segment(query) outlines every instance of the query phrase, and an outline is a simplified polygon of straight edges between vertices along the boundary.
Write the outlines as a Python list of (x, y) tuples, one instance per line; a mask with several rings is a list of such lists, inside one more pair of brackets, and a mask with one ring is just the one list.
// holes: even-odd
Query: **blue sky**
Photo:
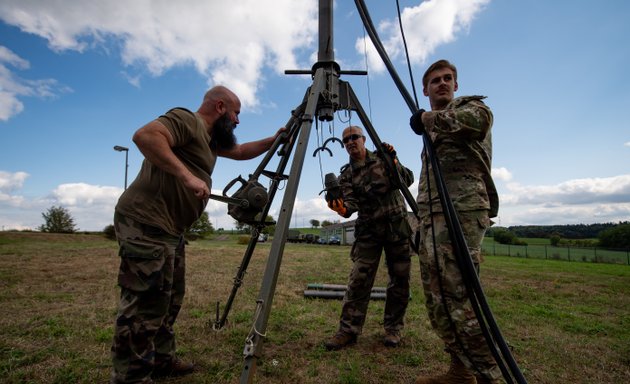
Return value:
[[(310, 69), (317, 57), (317, 0), (236, 0), (228, 3), (202, 0), (125, 2), (106, 0), (67, 1), (3, 0), (0, 4), (0, 229), (34, 229), (43, 223), (42, 213), (53, 205), (68, 208), (80, 230), (101, 230), (112, 222), (113, 210), (124, 184), (125, 154), (113, 150), (114, 144), (129, 147), (129, 184), (138, 172), (143, 157), (130, 140), (135, 130), (175, 105), (196, 110), (206, 89), (215, 84), (227, 85), (239, 95), (243, 103), (241, 123), (236, 131), (240, 143), (270, 135), (287, 122), (291, 110), (298, 106), (311, 82), (310, 77), (284, 75), (285, 69)], [(428, 64), (445, 57), (457, 65), (459, 72), (459, 95), (484, 94), (495, 116), (493, 173), (502, 202), (497, 223), (503, 226), (615, 222), (630, 219), (630, 124), (626, 114), (630, 106), (630, 44), (630, 2), (618, 0), (536, 1), (460, 0), (401, 1), (403, 22), (421, 107), (428, 108), (428, 101), (421, 93), (421, 77)], [(345, 76), (371, 117), (381, 140), (394, 145), (402, 162), (420, 176), (422, 140), (408, 128), (410, 112), (370, 45), (363, 44), (364, 32), (353, 1), (336, 1), (334, 12), (335, 58), (343, 70), (368, 70), (369, 76)], [(335, 172), (348, 160), (344, 149), (333, 147), (334, 156), (311, 157), (319, 138), (339, 137), (349, 118), (342, 113), (331, 124), (320, 124), (312, 131), (291, 226), (308, 226), (309, 220), (339, 220), (320, 197), (324, 173)], [(411, 91), (396, 15), (396, 1), (367, 0), (368, 9), (395, 66)], [(253, 172), (261, 159), (242, 162), (219, 158), (213, 177), (213, 191), (218, 194), (235, 177)], [(232, 228), (233, 222), (224, 203), (211, 201), (207, 210), (215, 227)], [(275, 219), (283, 196), (281, 190), (271, 212)], [(417, 195), (417, 181), (410, 190)]]

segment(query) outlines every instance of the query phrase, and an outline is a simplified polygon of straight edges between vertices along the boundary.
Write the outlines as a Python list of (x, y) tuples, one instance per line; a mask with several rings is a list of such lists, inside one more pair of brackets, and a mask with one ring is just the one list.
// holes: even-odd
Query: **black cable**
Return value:
[[(423, 135), (424, 144), (432, 167), (440, 200), (445, 218), (448, 227), (452, 245), (459, 264), (461, 273), (468, 290), (470, 300), (489, 347), (495, 357), (497, 363), (507, 381), (512, 382), (503, 361), (499, 357), (495, 347), (498, 345), (511, 371), (518, 383), (527, 383), (522, 374), (500, 332), (488, 305), (473, 264), (460, 224), (444, 183), (432, 143), (428, 135)], [(376, 33), (375, 29), (364, 4), (363, 0), (354, 0), (357, 8), (375, 47), (389, 71), (391, 76), (403, 98), (413, 113), (418, 110), (408, 92), (394, 68)], [(490, 324), (490, 329), (494, 336), (494, 341), (484, 322), (484, 313)], [(481, 305), (476, 301), (481, 300)]]
[(396, 0), (399, 25), (400, 30), (406, 57), (410, 80), (412, 87), (412, 92), (415, 100), (416, 108), (419, 108), (419, 104), (417, 96), (417, 92), (415, 86), (415, 82), (413, 76), (413, 74), (409, 57), (408, 48), (405, 35), (401, 17), (399, 0)]
[[(428, 204), (429, 216), (431, 219), (431, 229), (432, 245), (435, 265), (439, 288), (442, 299), (441, 301), (448, 319), (452, 331), (458, 344), (463, 352), (472, 363), (473, 361), (471, 355), (461, 339), (455, 323), (452, 317), (444, 287), (444, 283), (438, 255), (437, 249), (434, 219), (433, 205), (430, 203)], [(416, 108), (419, 108), (419, 103), (415, 86), (406, 40), (402, 23), (399, 1), (396, 1), (399, 26), (405, 51), (406, 59), (413, 91)], [(427, 181), (428, 201), (432, 202), (431, 185), (431, 179), (429, 176), (429, 166), (425, 161), (425, 171), (427, 175)], [(422, 263), (419, 257), (420, 268), (422, 268)], [(476, 371), (480, 373), (478, 369), (473, 363)]]

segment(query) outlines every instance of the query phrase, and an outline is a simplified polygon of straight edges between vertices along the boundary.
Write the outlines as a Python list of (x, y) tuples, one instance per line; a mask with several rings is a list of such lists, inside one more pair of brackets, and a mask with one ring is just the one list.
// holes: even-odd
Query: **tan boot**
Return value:
[(355, 334), (345, 332), (340, 330), (330, 339), (324, 343), (326, 349), (330, 351), (333, 350), (339, 350), (347, 346), (354, 345), (357, 341), (357, 335)]
[(400, 345), (401, 339), (400, 332), (396, 331), (387, 331), (386, 334), (383, 339), (383, 344), (388, 347), (397, 347)]
[(415, 384), (476, 384), (475, 376), (472, 373), (460, 360), (454, 353), (451, 357), (451, 364), (447, 373), (437, 376), (421, 376), (416, 379)]

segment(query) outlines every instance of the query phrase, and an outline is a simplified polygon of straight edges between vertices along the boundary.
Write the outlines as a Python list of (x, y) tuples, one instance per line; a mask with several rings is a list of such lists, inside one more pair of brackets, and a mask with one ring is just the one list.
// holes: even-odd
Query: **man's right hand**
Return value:
[(424, 134), (425, 130), (424, 124), (422, 120), (422, 116), (425, 111), (424, 109), (420, 109), (417, 111), (411, 116), (410, 121), (410, 125), (412, 129), (416, 134), (420, 135)]
[(192, 175), (184, 181), (185, 187), (193, 191), (194, 195), (199, 199), (203, 200), (207, 200), (210, 195), (210, 191), (207, 184), (199, 178), (193, 175)]

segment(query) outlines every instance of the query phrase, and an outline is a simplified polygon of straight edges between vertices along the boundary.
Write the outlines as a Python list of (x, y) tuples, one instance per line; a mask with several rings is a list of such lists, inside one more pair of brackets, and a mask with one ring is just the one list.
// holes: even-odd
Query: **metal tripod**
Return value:
[[(378, 150), (382, 150), (383, 146), (375, 130), (350, 85), (340, 79), (340, 75), (366, 75), (365, 71), (341, 71), (339, 66), (334, 60), (332, 27), (333, 23), (332, 0), (319, 0), (319, 42), (318, 61), (310, 71), (302, 70), (286, 71), (287, 74), (310, 74), (313, 80), (312, 85), (307, 89), (303, 101), (293, 114), (286, 126), (289, 130), (289, 142), (284, 145), (281, 151), (282, 159), (272, 180), (277, 181), (287, 164), (290, 152), (295, 151), (284, 194), (274, 236), (264, 274), (254, 316), (254, 324), (246, 339), (244, 350), (244, 367), (240, 378), (240, 383), (251, 383), (255, 374), (258, 359), (262, 353), (263, 340), (266, 334), (267, 324), (272, 306), (274, 294), (293, 209), (313, 122), (316, 117), (321, 121), (332, 121), (335, 111), (344, 110), (356, 112), (366, 132)], [(403, 183), (399, 183), (404, 197), (416, 215), (418, 208), (414, 198)], [(384, 157), (391, 174), (400, 179), (391, 157)], [(272, 188), (269, 201), (262, 217), (266, 217), (266, 213), (276, 191)], [(247, 249), (255, 247), (254, 234)], [(268, 157), (275, 149), (275, 145), (269, 152)], [(239, 273), (244, 271), (243, 264)]]
[[(332, 0), (319, 0), (319, 42), (318, 61), (310, 70), (286, 71), (287, 74), (311, 74), (313, 82), (307, 91), (301, 104), (293, 112), (286, 126), (289, 130), (288, 137), (278, 138), (255, 173), (250, 176), (250, 182), (255, 182), (260, 174), (264, 174), (272, 179), (271, 191), (259, 221), (250, 220), (253, 230), (249, 245), (239, 271), (223, 317), (218, 320), (218, 304), (215, 328), (223, 326), (235, 295), (255, 247), (259, 231), (266, 225), (264, 221), (281, 180), (288, 180), (259, 295), (257, 300), (253, 326), (245, 341), (244, 353), (244, 365), (240, 383), (252, 383), (256, 369), (257, 359), (261, 356), (263, 341), (271, 308), (289, 226), (304, 161), (313, 120), (332, 121), (335, 112), (340, 110), (355, 111), (377, 150), (383, 151), (383, 144), (349, 84), (339, 79), (342, 74), (367, 74), (362, 71), (341, 71), (339, 65), (334, 61), (332, 25)], [(507, 382), (512, 383), (512, 375), (519, 384), (526, 383), (503, 338), (486, 301), (471, 259), (461, 227), (445, 186), (431, 140), (423, 134), (425, 146), (437, 181), (440, 200), (447, 222), (450, 236), (467, 291), (486, 340)], [(354, 0), (370, 37), (412, 113), (418, 110), (396, 73), (379, 40), (363, 1)], [(383, 156), (385, 163), (414, 214), (418, 217), (418, 206), (408, 189), (401, 180), (391, 157)], [(265, 167), (279, 146), (283, 145), (279, 152), (281, 159), (276, 172), (264, 171)], [(294, 157), (289, 176), (284, 176), (289, 157), (294, 150)], [(251, 201), (261, 200), (255, 196)]]

